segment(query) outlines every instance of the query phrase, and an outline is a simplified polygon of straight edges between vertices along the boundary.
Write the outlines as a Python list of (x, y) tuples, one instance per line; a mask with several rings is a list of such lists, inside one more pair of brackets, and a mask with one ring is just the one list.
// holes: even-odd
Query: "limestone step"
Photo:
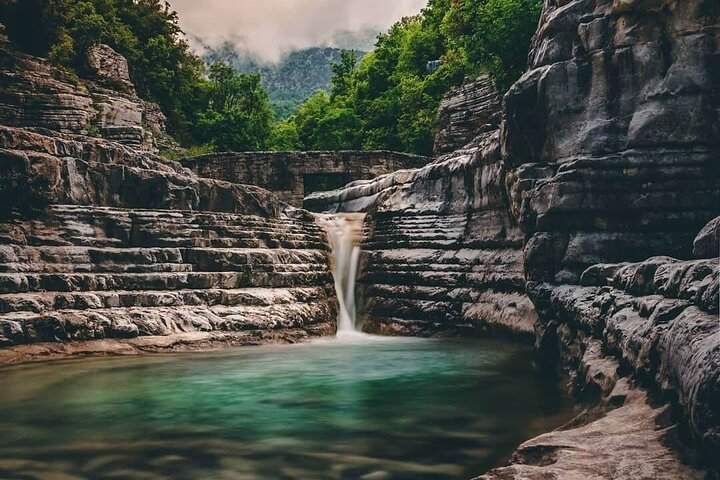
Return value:
[(158, 247), (285, 248), (327, 249), (324, 231), (312, 221), (280, 218), (266, 218), (244, 215), (209, 212), (142, 210), (64, 205), (51, 206), (42, 219), (25, 223), (21, 226), (10, 224), (0, 224), (0, 244), (26, 243), (30, 245), (51, 245), (113, 247)]
[(269, 265), (259, 267), (249, 266), (242, 271), (230, 272), (194, 272), (190, 273), (178, 272), (146, 273), (80, 273), (62, 274), (40, 273), (0, 273), (0, 294), (48, 291), (65, 292), (127, 290), (167, 290), (190, 289), (231, 289), (251, 287), (291, 287), (299, 285), (315, 286), (333, 282), (331, 272), (314, 265), (308, 265), (304, 271), (293, 271), (294, 265), (284, 270), (282, 265)]
[(329, 284), (315, 287), (281, 288), (276, 289), (264, 287), (233, 289), (176, 290), (172, 291), (136, 290), (93, 291), (79, 292), (45, 292), (0, 294), (0, 314), (21, 312), (44, 313), (60, 310), (84, 310), (141, 307), (222, 306), (232, 307), (237, 306), (270, 306), (300, 301), (305, 302), (319, 301), (334, 295), (332, 286)]
[(330, 299), (311, 303), (297, 302), (266, 306), (247, 306), (226, 310), (220, 309), (216, 312), (207, 307), (116, 308), (91, 310), (62, 310), (44, 314), (28, 312), (17, 312), (0, 315), (0, 341), (5, 344), (13, 344), (62, 341), (82, 341), (109, 338), (131, 338), (139, 336), (164, 336), (176, 333), (212, 331), (270, 330), (288, 328), (301, 328), (320, 323), (333, 316), (334, 303)]
[(246, 271), (248, 267), (259, 268), (269, 265), (297, 265), (296, 270), (314, 270), (317, 266), (327, 264), (326, 252), (318, 250), (266, 249), (250, 248), (209, 248), (205, 249), (160, 247), (146, 248), (89, 247), (23, 246), (0, 246), (0, 273), (142, 273), (165, 272), (218, 271)]
[(515, 272), (499, 272), (489, 269), (485, 272), (433, 271), (399, 270), (394, 272), (380, 271), (364, 271), (359, 281), (365, 285), (371, 285), (377, 283), (390, 283), (396, 285), (442, 286), (452, 288), (472, 287), (477, 288), (492, 288), (512, 291), (523, 288), (525, 284), (524, 276)]

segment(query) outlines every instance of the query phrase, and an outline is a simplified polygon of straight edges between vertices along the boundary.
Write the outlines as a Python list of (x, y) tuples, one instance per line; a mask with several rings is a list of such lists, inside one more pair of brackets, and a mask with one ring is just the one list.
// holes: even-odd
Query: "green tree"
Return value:
[(204, 87), (204, 95), (207, 100), (206, 106), (198, 114), (194, 137), (202, 143), (211, 143), (216, 150), (251, 151), (267, 149), (272, 131), (273, 113), (269, 103), (268, 95), (261, 83), (260, 74), (238, 74), (230, 67), (221, 63), (215, 63), (210, 67), (209, 81)]
[(343, 50), (341, 53), (341, 62), (331, 65), (332, 75), (332, 98), (351, 96), (355, 82), (354, 76), (358, 61), (356, 53), (353, 51)]
[(524, 71), (527, 63), (528, 47), (537, 26), (542, 8), (542, 2), (538, 0), (464, 0), (453, 4), (442, 26), (449, 37), (455, 38), (455, 43), (462, 46), (467, 52), (469, 60), (489, 71), (501, 88), (508, 88)]
[(273, 127), (269, 142), (269, 148), (273, 151), (296, 151), (304, 148), (299, 136), (294, 118), (291, 118), (277, 123)]
[[(379, 36), (374, 51), (364, 57), (358, 66), (348, 55), (334, 67), (332, 95), (326, 98), (314, 97), (308, 100), (297, 117), (299, 134), (306, 147), (333, 145), (349, 148), (359, 144), (362, 148), (400, 150), (427, 155), (432, 154), (433, 138), (438, 128), (437, 110), (441, 100), (450, 90), (482, 72), (490, 73), (501, 89), (508, 87), (524, 70), (531, 37), (536, 27), (542, 4), (541, 0), (431, 0), (421, 14), (403, 19)], [(427, 70), (428, 61), (441, 60), (441, 66), (431, 73)]]

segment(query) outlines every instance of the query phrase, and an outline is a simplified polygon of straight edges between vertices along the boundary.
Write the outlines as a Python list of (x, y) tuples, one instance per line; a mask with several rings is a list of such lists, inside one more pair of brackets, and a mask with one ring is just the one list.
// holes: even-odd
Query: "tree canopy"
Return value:
[[(441, 99), (448, 91), (483, 72), (490, 74), (501, 90), (507, 88), (524, 71), (530, 40), (538, 22), (542, 4), (541, 0), (430, 0), (428, 7), (416, 16), (404, 18), (378, 37), (375, 49), (358, 63), (355, 55), (347, 51), (333, 68), (332, 94), (319, 93), (307, 100), (290, 121), (295, 123), (300, 143), (307, 149), (344, 148), (383, 149), (398, 150), (428, 155), (432, 153), (433, 138), (437, 128), (437, 111)], [(428, 62), (440, 59), (440, 66), (432, 72), (428, 68)]]
[[(86, 50), (96, 43), (106, 43), (128, 59), (131, 77), (141, 98), (158, 102), (168, 119), (169, 132), (184, 145), (220, 150), (297, 149), (388, 149), (430, 155), (437, 126), (437, 111), (441, 98), (453, 88), (483, 72), (491, 74), (501, 89), (507, 88), (524, 70), (530, 41), (540, 14), (542, 0), (431, 0), (419, 15), (404, 18), (378, 37), (374, 50), (359, 61), (356, 52), (344, 52), (332, 69), (332, 89), (327, 93), (322, 90), (305, 101), (291, 118), (275, 123), (266, 93), (257, 74), (238, 74), (221, 63), (208, 68), (190, 49), (182, 35), (177, 15), (164, 0), (0, 0), (0, 19), (12, 40), (31, 53), (47, 57), (54, 63), (82, 74), (86, 67)], [(428, 62), (439, 60), (439, 68), (428, 70)]]

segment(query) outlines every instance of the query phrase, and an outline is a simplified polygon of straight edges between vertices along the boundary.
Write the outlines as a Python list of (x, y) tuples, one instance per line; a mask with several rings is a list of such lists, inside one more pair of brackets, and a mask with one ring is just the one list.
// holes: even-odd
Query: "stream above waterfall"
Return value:
[(572, 404), (561, 385), (542, 376), (532, 365), (530, 347), (484, 340), (407, 339), (364, 337), (320, 341), (306, 345), (249, 347), (208, 353), (76, 360), (4, 368), (0, 372), (3, 385), (0, 395), (0, 478), (145, 479), (444, 479), (469, 478), (503, 462), (520, 442), (565, 423), (572, 415)]

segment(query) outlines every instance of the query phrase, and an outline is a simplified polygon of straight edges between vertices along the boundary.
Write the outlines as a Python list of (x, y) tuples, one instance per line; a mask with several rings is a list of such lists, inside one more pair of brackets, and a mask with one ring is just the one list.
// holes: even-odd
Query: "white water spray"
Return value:
[(363, 214), (340, 214), (325, 218), (325, 223), (332, 252), (332, 271), (334, 278), (335, 286), (340, 308), (338, 318), (338, 335), (345, 334), (358, 331), (356, 308), (356, 294), (355, 290), (360, 252), (360, 244), (362, 240)]

